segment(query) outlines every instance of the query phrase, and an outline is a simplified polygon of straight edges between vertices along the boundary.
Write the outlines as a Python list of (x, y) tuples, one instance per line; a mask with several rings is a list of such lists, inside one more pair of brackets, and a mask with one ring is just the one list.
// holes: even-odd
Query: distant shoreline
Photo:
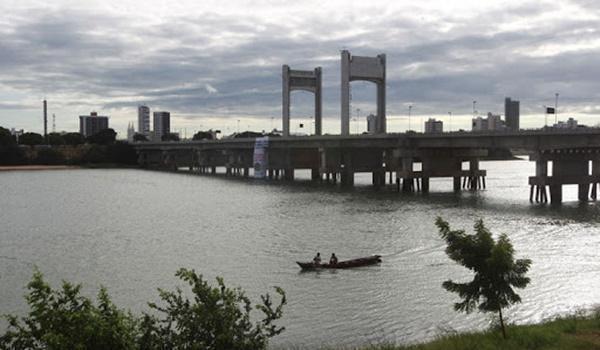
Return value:
[(0, 166), (0, 172), (7, 171), (30, 171), (51, 170), (57, 170), (78, 169), (82, 168), (78, 166), (60, 165), (15, 165), (13, 166)]

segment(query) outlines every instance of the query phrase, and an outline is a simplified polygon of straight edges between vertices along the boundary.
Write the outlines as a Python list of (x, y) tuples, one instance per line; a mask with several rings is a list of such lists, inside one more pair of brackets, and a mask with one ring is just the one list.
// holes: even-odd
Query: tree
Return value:
[(115, 142), (117, 133), (113, 130), (113, 129), (109, 128), (108, 129), (104, 129), (88, 137), (87, 138), (87, 142), (92, 144), (105, 145), (113, 144)]
[(36, 164), (51, 165), (57, 165), (65, 163), (65, 158), (63, 154), (55, 149), (47, 147), (38, 148), (37, 152), (37, 156), (33, 162)]
[(67, 145), (78, 145), (83, 144), (85, 143), (85, 139), (82, 134), (75, 132), (71, 132), (73, 133), (67, 133), (63, 135), (62, 136), (64, 140)]
[(16, 144), (16, 140), (15, 138), (8, 129), (1, 127), (0, 128), (0, 146), (7, 146)]
[(48, 143), (51, 145), (64, 145), (65, 143), (65, 141), (62, 135), (58, 133), (49, 133), (48, 136)]
[(162, 318), (146, 315), (141, 323), (141, 332), (142, 336), (140, 342), (142, 348), (153, 349), (197, 349), (216, 350), (220, 349), (239, 350), (246, 350), (265, 349), (269, 338), (281, 333), (285, 328), (276, 326), (273, 322), (282, 317), (282, 308), (286, 301), (285, 294), (281, 288), (275, 287), (276, 292), (281, 296), (280, 304), (274, 308), (272, 300), (268, 294), (261, 296), (262, 304), (256, 306), (264, 315), (263, 319), (253, 325), (250, 315), (252, 308), (251, 302), (240, 288), (232, 289), (226, 287), (222, 278), (217, 278), (218, 287), (212, 287), (199, 275), (193, 270), (181, 269), (175, 274), (192, 288), (193, 299), (189, 300), (178, 287), (175, 292), (159, 290), (160, 297), (166, 305), (162, 307), (150, 302), (150, 307), (162, 314)]
[(481, 219), (476, 221), (474, 226), (475, 234), (470, 235), (461, 230), (452, 231), (447, 222), (438, 216), (436, 223), (441, 236), (447, 243), (446, 254), (453, 260), (474, 272), (474, 277), (472, 281), (467, 283), (456, 283), (451, 280), (443, 282), (442, 286), (447, 290), (458, 294), (463, 300), (454, 305), (455, 310), (469, 313), (477, 307), (481, 312), (498, 312), (503, 337), (507, 338), (502, 314), (502, 309), (521, 301), (520, 296), (514, 292), (513, 288), (525, 288), (531, 280), (525, 276), (531, 264), (531, 260), (527, 259), (513, 260), (514, 249), (507, 236), (503, 234), (495, 241)]
[(146, 135), (138, 133), (135, 133), (133, 137), (133, 141), (138, 142), (144, 142), (148, 141), (148, 139)]
[(137, 321), (130, 313), (120, 310), (112, 303), (108, 294), (103, 287), (99, 291), (96, 305), (89, 299), (80, 295), (81, 285), (73, 285), (67, 282), (63, 282), (61, 290), (54, 290), (44, 281), (41, 273), (36, 270), (31, 282), (27, 285), (29, 292), (26, 298), (30, 308), (29, 314), (20, 320), (15, 316), (7, 316), (8, 324), (8, 329), (6, 333), (0, 336), (0, 348), (7, 349), (135, 349), (137, 337)]
[(19, 138), (19, 143), (22, 144), (31, 146), (33, 145), (37, 145), (44, 144), (44, 137), (40, 134), (31, 132), (27, 132), (22, 134)]
[(161, 141), (179, 141), (180, 139), (179, 135), (176, 133), (169, 133), (161, 136)]
[(213, 139), (213, 135), (212, 132), (208, 131), (199, 131), (193, 136), (192, 140), (196, 141), (203, 140), (211, 140)]

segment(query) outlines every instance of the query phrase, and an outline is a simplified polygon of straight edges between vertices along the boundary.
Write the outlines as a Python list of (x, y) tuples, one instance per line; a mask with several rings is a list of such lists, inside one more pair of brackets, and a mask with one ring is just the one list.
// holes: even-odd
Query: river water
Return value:
[[(426, 340), (445, 332), (480, 329), (488, 326), (488, 316), (476, 313), (468, 315), (453, 312), (455, 296), (442, 289), (441, 283), (447, 279), (463, 280), (469, 277), (468, 271), (449, 260), (433, 222), (439, 214), (454, 227), (471, 230), (475, 219), (482, 218), (494, 234), (507, 233), (515, 246), (516, 256), (532, 258), (531, 284), (520, 293), (524, 302), (506, 311), (510, 322), (528, 323), (566, 313), (596, 307), (600, 300), (600, 211), (597, 203), (577, 203), (576, 187), (565, 187), (564, 203), (559, 209), (529, 204), (527, 177), (534, 173), (534, 165), (527, 161), (483, 162), (480, 168), (488, 170), (487, 191), (453, 194), (451, 180), (432, 180), (430, 196), (399, 194), (389, 190), (376, 191), (369, 186), (370, 175), (357, 175), (355, 189), (345, 191), (336, 186), (314, 185), (301, 179), (292, 184), (137, 170), (74, 170), (0, 173), (0, 313), (24, 313), (24, 288), (36, 265), (55, 287), (63, 279), (84, 284), (84, 293), (93, 297), (101, 284), (107, 287), (116, 304), (136, 312), (147, 310), (146, 301), (158, 301), (157, 287), (172, 289), (178, 282), (173, 273), (180, 267), (194, 268), (212, 281), (215, 276), (223, 276), (227, 285), (242, 287), (255, 300), (275, 284), (285, 289), (289, 300), (282, 322), (288, 329), (270, 342), (273, 348), (311, 348), (329, 345), (351, 346), (384, 342), (409, 343)], [(349, 270), (301, 273), (295, 261), (310, 260), (318, 250), (326, 260), (333, 251), (341, 260), (378, 253), (384, 257), (382, 265)], [(298, 172), (298, 177), (308, 179), (311, 174)]]

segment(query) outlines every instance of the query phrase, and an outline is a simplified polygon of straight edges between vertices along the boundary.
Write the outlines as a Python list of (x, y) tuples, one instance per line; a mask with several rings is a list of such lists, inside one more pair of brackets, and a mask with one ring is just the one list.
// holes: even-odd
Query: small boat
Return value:
[(314, 262), (296, 262), (302, 269), (339, 269), (359, 267), (363, 266), (374, 265), (382, 262), (380, 255), (372, 255), (372, 256), (354, 259), (349, 260), (341, 261), (335, 264), (328, 264), (328, 263), (316, 265)]

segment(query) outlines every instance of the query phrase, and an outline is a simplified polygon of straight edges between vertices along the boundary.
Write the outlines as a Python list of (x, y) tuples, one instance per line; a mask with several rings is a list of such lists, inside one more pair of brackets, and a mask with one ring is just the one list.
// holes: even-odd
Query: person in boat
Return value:
[(336, 253), (332, 253), (332, 254), (330, 258), (329, 264), (332, 265), (336, 265), (338, 263), (338, 259), (336, 255), (334, 254)]
[(316, 265), (320, 265), (321, 263), (321, 259), (320, 252), (317, 252), (317, 254), (313, 259), (313, 263)]

